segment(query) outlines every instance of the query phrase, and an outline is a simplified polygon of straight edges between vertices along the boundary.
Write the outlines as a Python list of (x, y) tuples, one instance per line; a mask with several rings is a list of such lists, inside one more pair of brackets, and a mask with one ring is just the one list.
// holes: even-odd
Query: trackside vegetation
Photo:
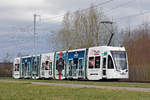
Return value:
[(13, 82), (11, 81), (16, 82), (23, 82), (27, 83), (36, 82), (53, 83), (61, 83), (76, 84), (80, 84), (89, 85), (104, 86), (109, 86), (124, 87), (130, 87), (145, 88), (150, 88), (150, 84), (148, 83), (133, 83), (129, 82), (131, 83), (125, 82), (114, 82), (108, 81), (110, 82), (106, 81), (85, 81), (81, 80), (83, 81), (79, 80), (81, 81), (74, 80), (70, 81), (72, 80), (39, 80), (25, 79), (17, 79), (7, 78), (3, 79), (5, 78), (0, 78), (0, 82), (4, 82), (2, 81), (7, 82)]
[(132, 91), (118, 90), (104, 89), (86, 88), (78, 88), (58, 86), (37, 85), (35, 85), (28, 83), (14, 83), (6, 82), (2, 81), (4, 82), (0, 82), (0, 100), (149, 100), (150, 98), (150, 93), (146, 92), (138, 92)]

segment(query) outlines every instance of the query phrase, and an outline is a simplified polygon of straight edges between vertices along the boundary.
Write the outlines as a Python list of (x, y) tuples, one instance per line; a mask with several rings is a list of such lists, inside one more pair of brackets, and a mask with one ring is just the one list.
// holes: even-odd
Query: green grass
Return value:
[(150, 83), (134, 83), (120, 82), (108, 82), (94, 81), (77, 81), (73, 80), (75, 81), (63, 80), (39, 80), (25, 79), (19, 79), (5, 78), (6, 79), (0, 78), (0, 81), (14, 81), (25, 82), (29, 82), (29, 83), (34, 81), (35, 82), (41, 82), (56, 83), (61, 83), (76, 84), (83, 84), (90, 85), (105, 86), (110, 86), (125, 87), (131, 87), (146, 88), (150, 88)]
[(55, 86), (39, 85), (35, 85), (28, 83), (12, 83), (4, 81), (1, 81), (0, 84), (0, 100), (150, 100), (150, 93), (146, 92), (140, 92), (130, 91), (120, 90), (104, 89), (86, 88), (78, 88), (59, 86)]

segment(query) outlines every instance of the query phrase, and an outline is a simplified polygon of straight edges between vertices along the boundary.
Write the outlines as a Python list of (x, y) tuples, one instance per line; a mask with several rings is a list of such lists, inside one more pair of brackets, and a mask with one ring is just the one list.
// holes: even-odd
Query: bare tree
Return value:
[(109, 20), (104, 14), (100, 9), (100, 11), (95, 8), (93, 7), (95, 6), (91, 6), (89, 10), (85, 11), (83, 10), (79, 10), (73, 13), (69, 13), (69, 12), (65, 15), (63, 20), (62, 27), (57, 34), (57, 43), (61, 44), (62, 49), (65, 50), (67, 49), (68, 50), (70, 49), (81, 48), (93, 46), (106, 45), (109, 40), (109, 39), (111, 35), (110, 30), (112, 31), (111, 25), (109, 25), (105, 24), (105, 25), (100, 22), (105, 21), (109, 21)]
[(125, 32), (126, 36), (124, 36), (124, 40), (123, 43), (126, 48), (128, 56), (129, 64), (129, 79), (132, 81), (149, 81), (150, 79), (150, 64), (149, 60), (150, 56), (150, 26), (149, 27), (148, 23), (143, 23), (145, 24), (140, 25), (137, 27), (131, 30), (130, 28), (127, 28)]

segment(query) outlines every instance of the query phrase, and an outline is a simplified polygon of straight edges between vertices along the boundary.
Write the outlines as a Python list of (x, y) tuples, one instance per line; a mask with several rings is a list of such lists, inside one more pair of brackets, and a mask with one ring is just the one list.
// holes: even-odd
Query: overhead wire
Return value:
[(133, 2), (133, 0), (129, 0), (131, 1), (128, 1), (124, 3), (122, 3), (116, 6), (109, 9), (105, 11), (105, 13), (109, 13), (109, 14), (106, 15), (108, 15), (111, 13), (109, 12), (111, 12), (116, 9), (120, 8), (129, 4)]

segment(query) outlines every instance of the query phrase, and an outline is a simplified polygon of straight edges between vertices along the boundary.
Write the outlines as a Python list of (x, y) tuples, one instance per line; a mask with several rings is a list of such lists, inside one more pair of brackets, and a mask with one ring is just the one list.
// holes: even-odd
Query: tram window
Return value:
[(30, 74), (30, 63), (27, 64), (27, 70), (29, 76)]
[(103, 58), (103, 68), (106, 68), (106, 58)]
[(78, 59), (76, 58), (72, 60), (74, 61), (73, 62), (76, 69), (77, 69), (78, 65)]
[(42, 69), (43, 71), (45, 67), (45, 63), (42, 63)]
[(95, 68), (100, 68), (100, 56), (96, 56), (98, 57), (95, 57)]
[(79, 69), (82, 69), (83, 66), (82, 62), (84, 61), (81, 59), (79, 59)]
[(27, 70), (29, 73), (29, 63), (27, 63)]
[(15, 71), (19, 71), (19, 64), (15, 64)]
[(72, 60), (69, 60), (69, 76), (72, 76)]
[(90, 69), (94, 68), (94, 57), (89, 57), (89, 67)]
[(39, 70), (37, 68), (37, 61), (35, 61), (34, 64), (34, 71), (35, 71)]
[(49, 69), (52, 70), (52, 62), (49, 62)]
[(114, 67), (112, 59), (110, 55), (108, 57), (108, 69), (114, 69)]
[(48, 66), (49, 62), (49, 61), (44, 62), (46, 63), (45, 70), (49, 70), (49, 64)]
[(50, 68), (49, 75), (53, 74), (52, 73), (52, 62), (49, 62), (49, 70)]
[(25, 62), (25, 69), (27, 69), (27, 62)]
[(24, 75), (24, 70), (25, 64), (22, 64), (22, 75)]

